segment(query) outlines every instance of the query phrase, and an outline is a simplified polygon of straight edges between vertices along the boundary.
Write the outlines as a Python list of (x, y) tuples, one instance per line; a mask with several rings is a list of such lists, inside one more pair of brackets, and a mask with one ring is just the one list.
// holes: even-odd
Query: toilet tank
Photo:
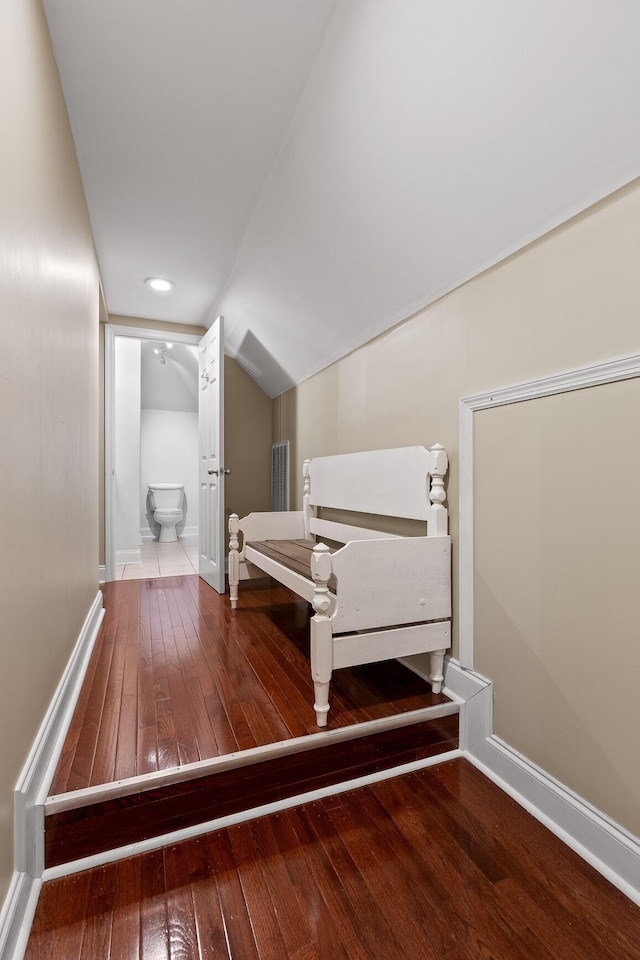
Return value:
[(174, 508), (178, 509), (182, 508), (184, 491), (184, 484), (172, 483), (149, 483), (148, 490), (152, 503), (152, 510)]

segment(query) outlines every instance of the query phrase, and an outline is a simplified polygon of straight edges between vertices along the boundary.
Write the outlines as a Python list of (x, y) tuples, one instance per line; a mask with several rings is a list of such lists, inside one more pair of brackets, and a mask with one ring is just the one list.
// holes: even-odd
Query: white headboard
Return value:
[(448, 466), (448, 457), (443, 447), (436, 445), (430, 450), (421, 446), (407, 447), (314, 458), (305, 462), (305, 479), (309, 481), (309, 505), (427, 521), (434, 520), (434, 510), (439, 514), (438, 521), (444, 520), (446, 534), (446, 508), (442, 505), (445, 498), (443, 482)]

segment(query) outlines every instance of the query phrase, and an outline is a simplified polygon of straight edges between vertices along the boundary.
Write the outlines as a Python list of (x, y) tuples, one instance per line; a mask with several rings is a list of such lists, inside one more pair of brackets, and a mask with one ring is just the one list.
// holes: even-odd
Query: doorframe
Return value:
[(104, 343), (104, 379), (105, 401), (104, 462), (105, 466), (104, 485), (105, 514), (104, 521), (105, 567), (104, 581), (108, 582), (115, 579), (115, 475), (115, 337), (121, 337), (142, 340), (168, 341), (197, 346), (202, 336), (194, 334), (164, 331), (147, 328), (143, 326), (137, 327), (106, 323)]

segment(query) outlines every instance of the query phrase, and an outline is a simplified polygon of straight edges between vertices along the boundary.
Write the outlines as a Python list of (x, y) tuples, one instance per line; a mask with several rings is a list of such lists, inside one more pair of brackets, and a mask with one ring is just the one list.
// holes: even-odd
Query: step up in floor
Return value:
[(458, 705), (450, 702), (393, 718), (305, 737), (168, 771), (47, 798), (45, 806), (45, 867), (60, 866), (208, 822), (404, 765), (458, 749)]

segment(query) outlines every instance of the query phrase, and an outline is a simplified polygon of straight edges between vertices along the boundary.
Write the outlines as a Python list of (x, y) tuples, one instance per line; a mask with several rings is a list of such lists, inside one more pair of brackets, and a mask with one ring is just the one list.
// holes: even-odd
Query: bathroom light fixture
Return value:
[(159, 278), (154, 277), (150, 278), (147, 278), (145, 282), (154, 290), (158, 292), (169, 292), (174, 287), (174, 283), (164, 278)]

